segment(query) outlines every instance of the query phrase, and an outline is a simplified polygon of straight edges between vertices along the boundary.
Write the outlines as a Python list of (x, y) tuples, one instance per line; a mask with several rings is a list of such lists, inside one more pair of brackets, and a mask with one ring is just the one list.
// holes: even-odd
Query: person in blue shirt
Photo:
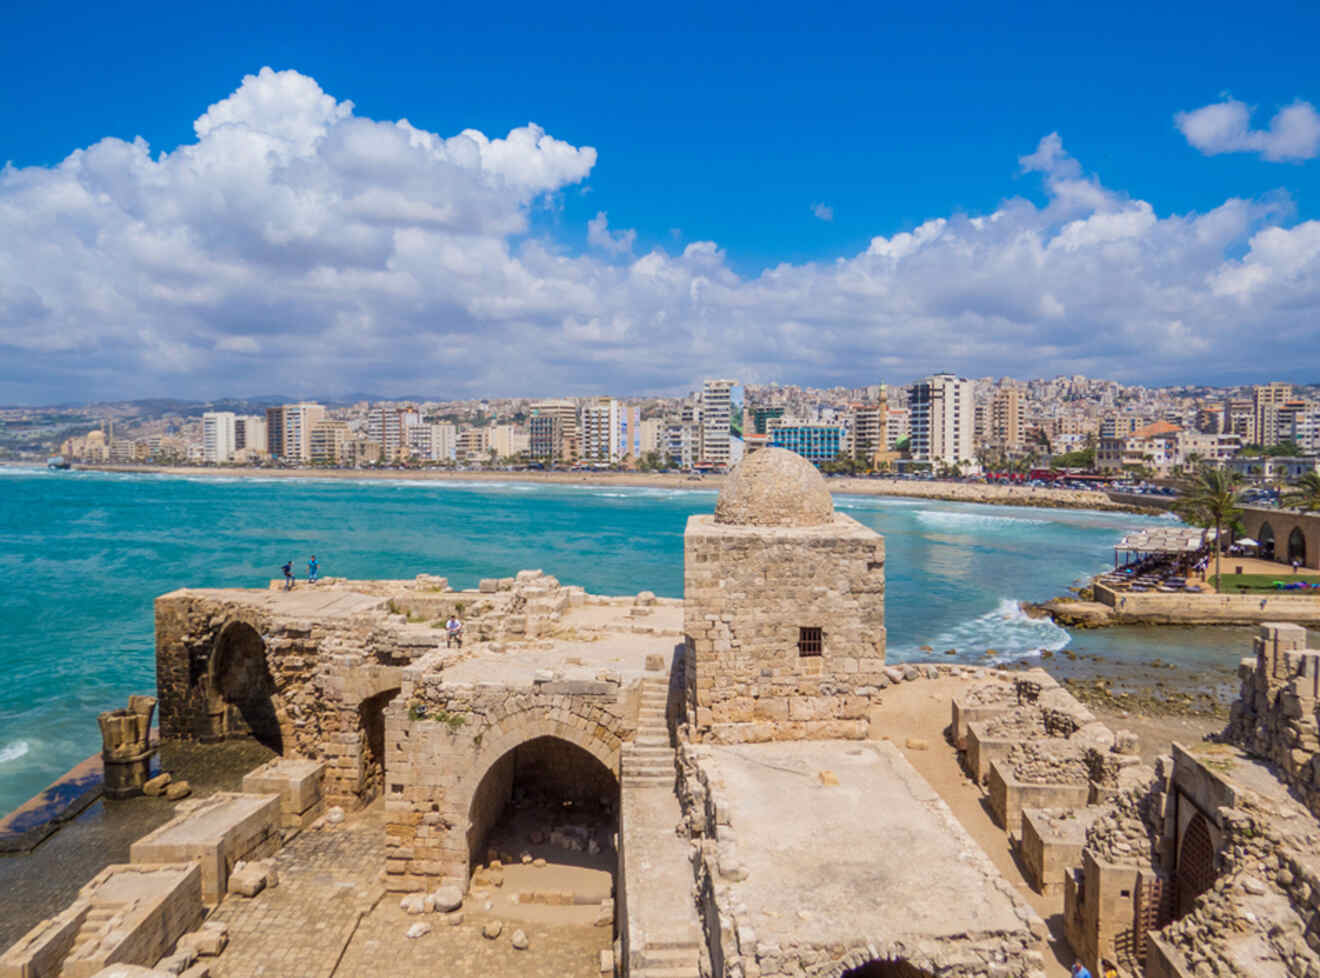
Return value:
[(1084, 966), (1080, 960), (1076, 960), (1073, 965), (1071, 971), (1072, 978), (1093, 978), (1091, 972)]
[(313, 554), (308, 563), (308, 583), (314, 583), (318, 580), (319, 568), (316, 556)]
[(285, 590), (291, 590), (294, 586), (294, 580), (292, 571), (293, 561), (291, 560), (282, 565), (282, 569), (285, 580)]

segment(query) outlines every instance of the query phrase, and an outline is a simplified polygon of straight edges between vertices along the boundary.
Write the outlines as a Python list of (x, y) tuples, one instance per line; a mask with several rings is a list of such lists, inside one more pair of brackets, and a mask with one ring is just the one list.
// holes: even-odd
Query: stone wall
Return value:
[[(1250, 595), (1236, 594), (1151, 593), (1117, 592), (1097, 582), (1093, 587), (1095, 601), (1113, 609), (1112, 624), (1128, 621), (1161, 624), (1256, 624), (1266, 621), (1320, 623), (1320, 596), (1282, 592)], [(1286, 566), (1279, 573), (1286, 575)]]
[[(582, 748), (617, 778), (621, 745), (635, 736), (637, 711), (636, 688), (621, 688), (619, 681), (577, 682), (542, 681), (519, 687), (491, 684), (447, 683), (421, 666), (404, 671), (402, 693), (386, 711), (387, 751), (386, 803), (388, 856), (386, 885), (390, 890), (420, 891), (448, 878), (466, 883), (473, 849), (512, 791), (515, 749), (551, 736)], [(573, 771), (546, 748), (533, 745), (531, 758), (552, 766), (542, 772), (571, 775)], [(597, 774), (593, 789), (608, 782)]]
[[(866, 736), (866, 712), (884, 676), (884, 545), (881, 536), (838, 513), (823, 526), (784, 528), (718, 524), (709, 516), (690, 517), (685, 535), (684, 627), (687, 637), (686, 667), (689, 733), (693, 739), (727, 743), (793, 739), (857, 739)], [(798, 644), (804, 628), (821, 630), (821, 654), (801, 654)]]
[(1242, 660), (1239, 669), (1242, 686), (1239, 698), (1234, 702), (1223, 738), (1276, 765), (1289, 784), (1299, 792), (1313, 813), (1320, 813), (1320, 711), (1320, 651), (1306, 649), (1306, 630), (1296, 625), (1272, 623), (1261, 625), (1254, 641), (1255, 658)]

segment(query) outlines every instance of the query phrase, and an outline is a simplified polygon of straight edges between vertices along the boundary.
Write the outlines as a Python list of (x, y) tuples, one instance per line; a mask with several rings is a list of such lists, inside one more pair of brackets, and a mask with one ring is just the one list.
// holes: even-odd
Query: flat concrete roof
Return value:
[[(731, 884), (736, 901), (745, 903), (761, 942), (851, 943), (858, 938), (892, 940), (1021, 931), (1026, 927), (1004, 880), (940, 798), (890, 742), (825, 741), (707, 747), (703, 767), (713, 762), (713, 774), (725, 783), (720, 802), (729, 813), (739, 858), (749, 874), (745, 880)], [(821, 771), (832, 771), (839, 785), (822, 785)]]

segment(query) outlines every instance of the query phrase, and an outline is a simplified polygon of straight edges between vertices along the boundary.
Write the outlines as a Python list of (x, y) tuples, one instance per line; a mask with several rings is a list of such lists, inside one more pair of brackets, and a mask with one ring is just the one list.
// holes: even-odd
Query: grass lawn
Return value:
[[(1221, 593), (1240, 593), (1245, 586), (1246, 593), (1314, 593), (1320, 598), (1320, 592), (1303, 591), (1291, 592), (1278, 590), (1274, 586), (1275, 580), (1287, 583), (1294, 581), (1303, 581), (1311, 585), (1320, 584), (1320, 575), (1313, 573), (1302, 573), (1292, 574), (1289, 568), (1284, 567), (1281, 573), (1273, 575), (1255, 574), (1222, 574), (1224, 585)], [(1211, 575), (1211, 584), (1217, 586), (1219, 578)]]

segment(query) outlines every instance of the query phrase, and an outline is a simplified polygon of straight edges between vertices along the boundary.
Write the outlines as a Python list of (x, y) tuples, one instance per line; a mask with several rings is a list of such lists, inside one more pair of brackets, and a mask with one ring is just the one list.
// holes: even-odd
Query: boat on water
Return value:
[(53, 456), (48, 458), (47, 463), (48, 469), (57, 470), (66, 470), (71, 468), (71, 462), (61, 456)]

